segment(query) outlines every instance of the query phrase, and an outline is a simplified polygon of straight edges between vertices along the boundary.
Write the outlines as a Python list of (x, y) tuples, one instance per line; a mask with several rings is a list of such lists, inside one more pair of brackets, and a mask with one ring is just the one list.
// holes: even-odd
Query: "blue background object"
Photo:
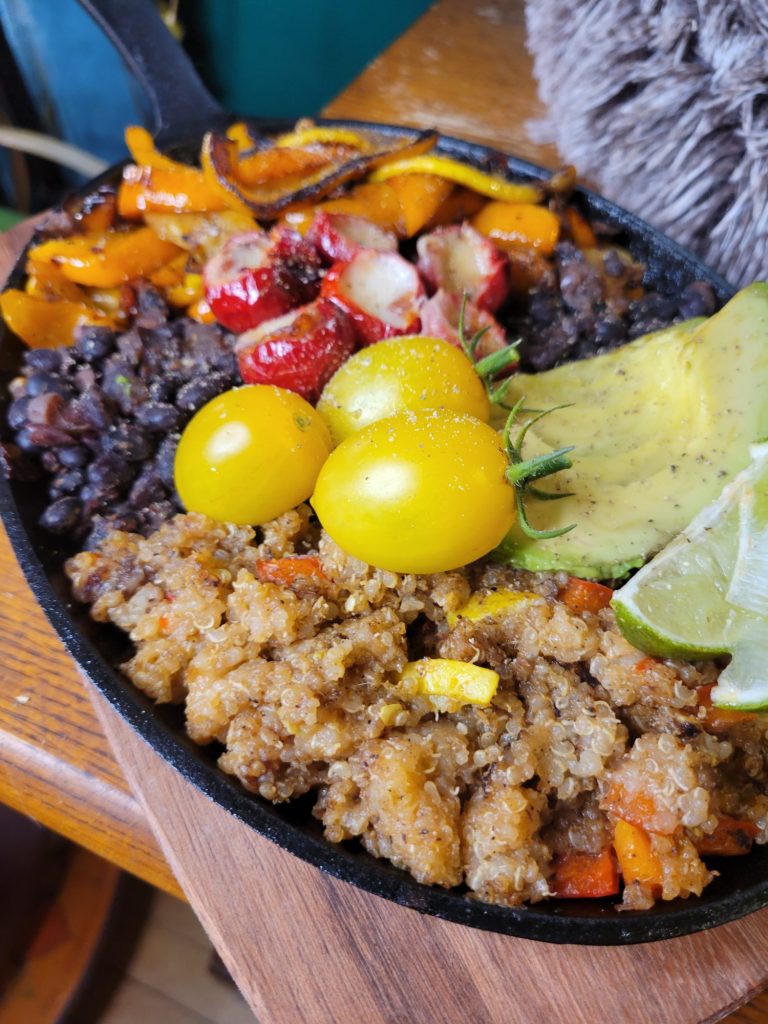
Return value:
[[(429, 0), (385, 0), (375, 5), (341, 0), (179, 0), (179, 19), (185, 32), (184, 41), (209, 88), (226, 109), (238, 114), (295, 117), (314, 114), (429, 6)], [(128, 123), (148, 124), (149, 112), (139, 87), (131, 80), (114, 48), (75, 0), (0, 0), (0, 22), (38, 113), (43, 130), (55, 134), (112, 163), (126, 155), (121, 132)]]

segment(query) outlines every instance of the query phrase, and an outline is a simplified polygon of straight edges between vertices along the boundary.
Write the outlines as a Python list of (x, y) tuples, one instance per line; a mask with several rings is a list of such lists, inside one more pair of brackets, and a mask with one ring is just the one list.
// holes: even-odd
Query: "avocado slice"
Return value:
[(748, 444), (768, 437), (768, 283), (756, 283), (742, 290), (719, 312), (707, 320), (689, 321), (638, 339), (609, 353), (534, 375), (517, 375), (509, 387), (506, 400), (511, 404), (524, 396), (526, 410), (539, 410), (570, 402), (572, 407), (548, 414), (527, 433), (524, 457), (573, 444), (573, 467), (544, 480), (544, 489), (571, 495), (556, 501), (526, 500), (530, 524), (545, 531), (576, 523), (569, 533), (548, 540), (529, 540), (516, 524), (493, 554), (496, 559), (535, 571), (566, 571), (574, 575), (600, 579), (619, 578), (640, 565), (682, 530), (698, 511), (718, 496), (724, 485), (749, 464)]

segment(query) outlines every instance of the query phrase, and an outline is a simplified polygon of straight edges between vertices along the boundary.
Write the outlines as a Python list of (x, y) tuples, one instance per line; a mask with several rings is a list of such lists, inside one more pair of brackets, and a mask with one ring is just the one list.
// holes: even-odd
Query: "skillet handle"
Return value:
[(191, 61), (163, 23), (152, 0), (79, 0), (80, 4), (96, 22), (115, 46), (129, 70), (145, 91), (151, 103), (156, 141), (165, 146), (191, 139), (205, 130), (223, 125), (228, 120), (222, 108), (204, 86)]

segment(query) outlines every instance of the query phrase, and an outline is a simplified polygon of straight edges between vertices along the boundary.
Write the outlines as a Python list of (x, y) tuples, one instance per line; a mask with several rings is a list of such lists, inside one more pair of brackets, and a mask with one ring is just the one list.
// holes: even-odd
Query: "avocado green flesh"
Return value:
[(542, 489), (573, 494), (556, 501), (527, 500), (528, 519), (537, 529), (552, 530), (575, 523), (577, 528), (557, 538), (529, 540), (516, 525), (493, 554), (499, 560), (535, 571), (563, 571), (590, 578), (620, 578), (666, 544), (749, 463), (748, 444), (768, 436), (768, 284), (762, 283), (743, 288), (721, 311), (707, 320), (690, 321), (641, 338), (612, 352), (535, 375), (517, 375), (505, 396), (510, 405), (524, 396), (526, 410), (539, 410), (570, 402), (572, 407), (554, 412), (539, 421), (527, 434), (523, 457), (574, 444), (573, 467), (543, 481)]

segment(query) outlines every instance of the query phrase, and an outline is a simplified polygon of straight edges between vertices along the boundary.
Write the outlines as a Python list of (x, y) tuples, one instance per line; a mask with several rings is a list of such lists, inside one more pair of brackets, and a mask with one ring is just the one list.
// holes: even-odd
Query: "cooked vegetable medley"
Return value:
[[(633, 910), (702, 891), (716, 870), (711, 857), (739, 855), (768, 840), (767, 726), (760, 714), (713, 707), (720, 664), (650, 658), (623, 638), (611, 609), (614, 575), (640, 565), (688, 521), (672, 514), (645, 530), (632, 462), (671, 450), (662, 433), (664, 395), (642, 412), (641, 372), (647, 363), (670, 368), (663, 386), (677, 395), (678, 347), (692, 381), (728, 372), (722, 337), (740, 336), (738, 366), (751, 381), (752, 407), (761, 411), (768, 374), (756, 353), (765, 331), (738, 326), (766, 297), (758, 291), (713, 317), (716, 297), (703, 281), (663, 297), (644, 288), (644, 267), (574, 200), (571, 168), (538, 183), (510, 181), (497, 167), (472, 167), (436, 151), (434, 132), (390, 134), (301, 122), (293, 132), (268, 140), (243, 123), (205, 137), (198, 167), (162, 155), (140, 127), (126, 133), (132, 157), (120, 182), (56, 213), (29, 251), (26, 284), (0, 294), (0, 313), (27, 349), (9, 391), (7, 470), (41, 496), (41, 526), (64, 544), (74, 596), (127, 634), (135, 647), (122, 672), (155, 701), (183, 704), (191, 739), (218, 747), (220, 767), (261, 798), (277, 802), (315, 793), (314, 813), (330, 841), (356, 840), (428, 885), (465, 886), (483, 900), (509, 906), (548, 898), (609, 898)], [(745, 467), (762, 411), (730, 424), (725, 478)], [(678, 476), (712, 473), (700, 494), (718, 494), (720, 462), (713, 456)], [(614, 523), (632, 542), (608, 544), (590, 521)], [(616, 409), (604, 432), (595, 411), (609, 393)], [(611, 434), (643, 441), (616, 457)], [(684, 427), (707, 444), (701, 419)], [(645, 487), (648, 504), (675, 500)], [(720, 425), (725, 414), (714, 399), (707, 407)], [(591, 360), (633, 338), (632, 347)], [(620, 511), (599, 507), (607, 492)]]

